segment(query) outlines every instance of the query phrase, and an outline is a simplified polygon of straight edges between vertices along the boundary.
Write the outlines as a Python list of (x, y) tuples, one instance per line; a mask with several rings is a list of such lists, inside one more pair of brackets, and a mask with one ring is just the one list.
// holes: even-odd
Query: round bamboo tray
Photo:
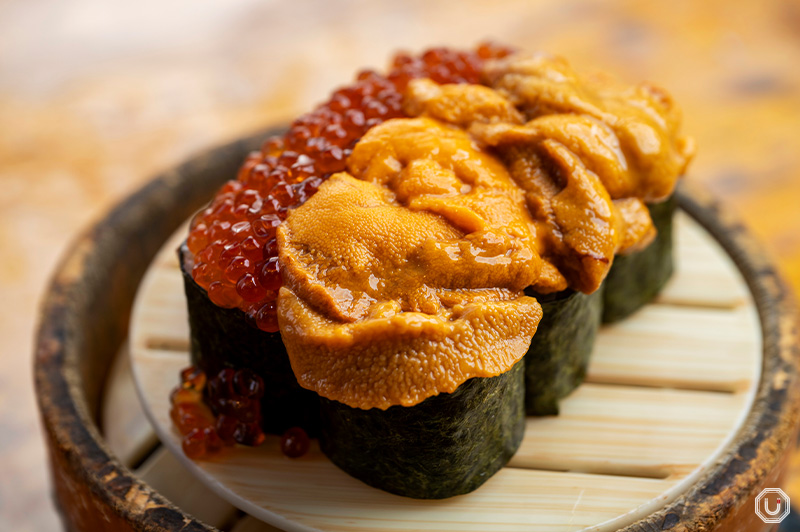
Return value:
[[(51, 460), (56, 496), (68, 530), (272, 530), (271, 526), (235, 510), (229, 501), (282, 528), (343, 530), (399, 528), (422, 512), (439, 526), (419, 525), (412, 529), (514, 530), (518, 524), (532, 530), (574, 530), (605, 522), (603, 529), (623, 528), (630, 531), (767, 529), (753, 511), (753, 498), (762, 488), (780, 485), (786, 458), (795, 440), (799, 402), (796, 310), (784, 284), (739, 223), (701, 192), (680, 190), (679, 203), (685, 214), (680, 223), (679, 273), (658, 303), (601, 334), (587, 383), (566, 400), (561, 417), (529, 419), (525, 443), (513, 462), (473, 494), (442, 501), (413, 501), (366, 488), (331, 466), (315, 451), (297, 462), (279, 458), (273, 441), (260, 449), (238, 449), (216, 461), (186, 462), (164, 448), (175, 445), (175, 436), (163, 418), (163, 401), (178, 375), (173, 371), (186, 363), (186, 328), (180, 291), (158, 288), (173, 268), (169, 251), (157, 254), (174, 232), (235, 171), (246, 153), (266, 135), (259, 135), (206, 153), (158, 178), (118, 206), (77, 241), (59, 267), (43, 308), (36, 355), (36, 384)], [(372, 504), (371, 525), (349, 519), (347, 506), (338, 518), (332, 502), (310, 519), (297, 483), (315, 484), (320, 495), (345, 486), (347, 497), (364, 496)], [(133, 339), (135, 361), (142, 392), (163, 446), (138, 406), (124, 348), (136, 290), (149, 267), (143, 294), (163, 295), (170, 303), (137, 306)], [(245, 469), (265, 457), (284, 473), (271, 492), (251, 492)], [(162, 308), (165, 314), (143, 329), (147, 309)], [(142, 360), (159, 349), (165, 352), (161, 367)], [(227, 473), (238, 467), (246, 474), (239, 483)], [(530, 496), (531, 484), (546, 486)], [(597, 419), (598, 405), (606, 416)]]

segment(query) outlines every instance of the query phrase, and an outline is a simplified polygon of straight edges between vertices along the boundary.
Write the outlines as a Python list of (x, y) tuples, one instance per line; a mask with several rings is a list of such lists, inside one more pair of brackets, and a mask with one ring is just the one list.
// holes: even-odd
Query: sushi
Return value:
[(670, 279), (673, 272), (673, 221), (677, 203), (674, 195), (665, 201), (647, 206), (657, 232), (654, 242), (642, 250), (615, 257), (614, 263), (604, 283), (603, 314), (602, 319), (603, 323), (613, 323), (629, 316), (654, 299)]
[[(467, 134), (422, 118), (386, 122), (370, 130), (352, 151), (350, 172), (332, 175), (305, 204), (297, 208), (277, 230), (284, 282), (279, 299), (279, 321), (283, 340), (301, 385), (318, 393), (322, 399), (320, 444), (324, 453), (342, 469), (369, 484), (394, 493), (419, 498), (442, 498), (473, 491), (509, 460), (521, 441), (525, 423), (523, 359), (541, 317), (541, 306), (522, 291), (535, 278), (540, 266), (532, 251), (525, 207), (495, 159), (474, 149)], [(387, 147), (402, 160), (428, 156), (425, 172), (462, 180), (471, 187), (471, 218), (465, 223), (462, 196), (436, 197), (435, 212), (403, 206), (428, 199), (427, 188), (405, 179), (392, 186), (391, 167), (384, 164)], [(458, 223), (482, 224), (483, 230), (465, 232)], [(464, 167), (456, 160), (451, 170), (443, 165), (464, 153)]]
[(553, 294), (541, 295), (529, 290), (528, 294), (536, 298), (542, 306), (543, 316), (534, 339), (524, 358), (525, 366), (525, 405), (527, 415), (536, 416), (555, 415), (559, 413), (558, 401), (567, 396), (583, 382), (596, 336), (600, 326), (603, 309), (603, 286), (591, 294), (567, 289)]
[(622, 258), (648, 254), (659, 230), (648, 206), (669, 196), (692, 155), (692, 142), (678, 133), (679, 120), (667, 93), (649, 85), (621, 87), (576, 75), (564, 60), (543, 54), (526, 55), (498, 45), (482, 45), (470, 52), (436, 48), (418, 56), (399, 54), (386, 75), (364, 70), (353, 85), (337, 90), (328, 102), (293, 122), (284, 136), (272, 138), (244, 161), (240, 171), (193, 220), (181, 256), (190, 320), (193, 363), (208, 376), (207, 382), (190, 371), (182, 385), (193, 393), (175, 394), (173, 418), (180, 427), (186, 416), (205, 419), (202, 435), (186, 433), (185, 438), (208, 437), (212, 449), (217, 440), (258, 445), (266, 433), (302, 430), (319, 438), (322, 451), (345, 472), (376, 488), (414, 498), (444, 498), (473, 491), (507, 463), (522, 441), (526, 415), (557, 415), (559, 401), (582, 382), (603, 311), (604, 292), (617, 290), (606, 280)]
[[(670, 196), (694, 153), (694, 141), (679, 134), (680, 116), (667, 93), (652, 85), (620, 86), (603, 78), (586, 78), (576, 73), (565, 60), (542, 53), (492, 62), (484, 71), (489, 84), (501, 95), (513, 102), (522, 119), (517, 121), (509, 113), (469, 124), (471, 135), (492, 148), (503, 161), (515, 182), (525, 191), (528, 208), (536, 222), (543, 260), (554, 267), (526, 291), (543, 305), (544, 316), (526, 358), (526, 408), (529, 415), (552, 415), (558, 412), (557, 402), (582, 382), (602, 316), (605, 321), (625, 316), (652, 299), (672, 273), (671, 221), (675, 206), (674, 200), (653, 203)], [(444, 120), (454, 121), (439, 109), (455, 107), (456, 93), (468, 91), (417, 80), (410, 86), (408, 98), (420, 102), (415, 105)]]

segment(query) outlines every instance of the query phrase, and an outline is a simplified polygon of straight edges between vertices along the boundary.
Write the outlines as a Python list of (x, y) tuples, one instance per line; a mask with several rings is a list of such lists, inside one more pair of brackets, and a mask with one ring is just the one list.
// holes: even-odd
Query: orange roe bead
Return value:
[(243, 256), (252, 262), (261, 260), (262, 256), (262, 247), (258, 240), (253, 236), (249, 236), (241, 242), (239, 246), (241, 256)]
[(291, 458), (297, 458), (303, 456), (308, 452), (310, 445), (309, 437), (303, 429), (299, 427), (294, 427), (287, 430), (282, 436), (280, 442), (281, 450), (284, 455)]
[(240, 247), (241, 247), (239, 243), (225, 244), (225, 247), (219, 256), (218, 263), (219, 268), (224, 271), (230, 265), (232, 260), (239, 256), (240, 256)]
[(224, 243), (221, 241), (215, 241), (204, 249), (197, 258), (200, 259), (195, 263), (206, 263), (213, 267), (219, 259), (220, 255), (224, 249)]
[(277, 257), (278, 253), (278, 246), (276, 238), (271, 238), (265, 243), (263, 247), (262, 254), (263, 259), (268, 261), (273, 257)]
[(192, 403), (180, 403), (173, 406), (170, 412), (171, 419), (181, 434), (186, 434), (194, 429), (200, 429), (214, 425), (214, 419), (213, 415), (206, 405), (201, 402), (194, 402)]
[(208, 454), (215, 453), (221, 450), (224, 445), (223, 441), (216, 431), (215, 427), (207, 427), (203, 429), (203, 435), (206, 451)]
[[(222, 221), (218, 220), (211, 225), (209, 235), (210, 240), (215, 241), (226, 239), (229, 235), (231, 225), (230, 221), (222, 219)], [(227, 200), (223, 206), (230, 206), (231, 214), (233, 209), (233, 204), (232, 200)]]
[(207, 247), (208, 243), (207, 228), (203, 222), (194, 227), (187, 238), (187, 246), (190, 252), (195, 255)]
[(256, 315), (256, 323), (259, 328), (267, 332), (277, 332), (279, 328), (277, 317), (277, 305), (273, 302), (268, 302), (259, 309)]
[(236, 256), (230, 261), (229, 265), (225, 268), (224, 275), (225, 279), (232, 284), (236, 283), (241, 277), (250, 271), (250, 260), (242, 256)]
[(190, 366), (183, 369), (180, 375), (182, 386), (185, 388), (189, 388), (200, 391), (204, 389), (207, 381), (206, 374), (199, 368), (195, 366)]
[(191, 388), (177, 387), (172, 391), (170, 398), (172, 405), (182, 404), (199, 403), (202, 399), (202, 395), (200, 391)]
[(259, 239), (267, 240), (275, 237), (277, 227), (281, 224), (281, 219), (273, 214), (267, 214), (254, 221), (252, 225), (254, 234)]
[(258, 283), (255, 276), (248, 272), (241, 277), (237, 283), (236, 287), (237, 293), (241, 296), (243, 300), (250, 302), (256, 302), (261, 300), (266, 294), (267, 290)]
[(256, 400), (261, 398), (264, 393), (264, 384), (262, 379), (254, 371), (247, 369), (239, 369), (234, 376), (234, 384), (236, 392), (241, 396)]
[(202, 457), (207, 453), (204, 430), (199, 428), (195, 428), (185, 435), (182, 441), (182, 450), (186, 456), (192, 459), (197, 459)]
[[(278, 258), (274, 254), (263, 262), (258, 271), (256, 277), (260, 286), (268, 290), (278, 291), (282, 283), (280, 272), (280, 266)], [(267, 250), (265, 246), (265, 255), (267, 255)]]
[(235, 428), (233, 436), (236, 442), (244, 445), (253, 446), (258, 446), (264, 443), (266, 438), (258, 422), (253, 422), (251, 423), (239, 423)]
[(240, 168), (237, 177), (237, 181), (245, 181), (253, 170), (261, 161), (261, 152), (257, 151), (253, 151), (248, 154), (247, 158)]
[(206, 288), (213, 282), (219, 280), (220, 276), (219, 270), (205, 263), (197, 263), (194, 267), (192, 273), (194, 279), (198, 284), (204, 288)]
[(232, 416), (228, 416), (221, 413), (217, 418), (216, 423), (216, 429), (217, 433), (224, 443), (231, 445), (235, 443), (234, 433), (239, 422)]
[[(231, 233), (234, 238), (239, 241), (243, 240), (252, 234), (251, 226), (250, 222), (246, 221), (238, 222), (231, 226)], [(258, 201), (261, 202), (260, 198)]]
[(233, 287), (220, 281), (214, 281), (207, 288), (208, 295), (212, 302), (218, 306), (224, 308), (236, 308), (241, 300)]

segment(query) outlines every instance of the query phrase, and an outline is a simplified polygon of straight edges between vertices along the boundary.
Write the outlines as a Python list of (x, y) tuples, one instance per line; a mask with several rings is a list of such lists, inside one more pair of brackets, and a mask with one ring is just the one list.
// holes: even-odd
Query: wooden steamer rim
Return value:
[[(258, 146), (265, 133), (205, 153), (155, 179), (110, 211), (106, 217), (77, 239), (59, 266), (43, 304), (35, 357), (36, 389), (50, 455), (57, 500), (70, 530), (213, 530), (171, 504), (134, 475), (111, 454), (96, 424), (103, 384), (111, 362), (127, 334), (130, 311), (139, 282), (162, 243), (234, 173), (247, 152)], [(793, 443), (800, 400), (797, 321), (796, 307), (788, 289), (744, 227), (704, 192), (681, 186), (678, 192), (679, 205), (720, 243), (742, 274), (752, 294), (760, 318), (763, 341), (763, 363), (761, 379), (753, 407), (723, 460), (708, 469), (692, 488), (664, 508), (624, 529), (631, 531), (714, 529), (755, 517), (748, 503), (762, 486), (776, 484), (782, 459)]]

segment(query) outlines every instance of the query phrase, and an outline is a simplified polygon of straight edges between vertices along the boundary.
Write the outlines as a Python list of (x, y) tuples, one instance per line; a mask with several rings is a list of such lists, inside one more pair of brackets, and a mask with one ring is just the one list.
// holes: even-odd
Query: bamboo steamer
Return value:
[[(169, 254), (158, 251), (193, 212), (203, 205), (228, 176), (234, 175), (243, 157), (268, 135), (262, 134), (208, 152), (159, 177), (112, 210), (105, 218), (77, 239), (56, 272), (42, 310), (35, 362), (36, 388), (49, 451), (56, 498), (67, 529), (77, 531), (136, 530), (193, 531), (225, 529), (243, 532), (274, 529), (237, 511), (187, 472), (186, 465), (160, 444), (137, 402), (126, 356), (117, 356), (126, 341), (136, 290), (146, 272), (169, 269)], [(624, 405), (643, 400), (635, 392), (662, 387), (665, 403), (681, 401), (669, 395), (672, 388), (688, 388), (687, 393), (715, 392), (742, 396), (734, 432), (719, 441), (721, 447), (708, 463), (701, 456), (689, 482), (623, 529), (628, 531), (681, 530), (767, 530), (753, 511), (755, 497), (764, 487), (780, 486), (785, 463), (795, 440), (800, 402), (797, 315), (787, 287), (741, 225), (703, 192), (682, 188), (678, 193), (680, 208), (718, 243), (742, 275), (741, 289), (757, 319), (746, 323), (761, 338), (751, 394), (733, 385), (723, 356), (717, 368), (697, 376), (698, 368), (663, 368), (654, 375), (635, 365), (636, 357), (615, 358), (614, 340), (600, 340), (588, 383), (571, 398), (565, 413), (591, 404), (617, 387), (630, 387), (616, 398)], [(691, 471), (660, 471), (657, 458), (646, 464), (614, 461), (618, 470), (593, 471), (591, 460), (579, 464), (580, 447), (567, 461), (553, 468), (571, 469), (582, 475), (613, 474), (617, 479), (633, 475), (653, 480)], [(540, 439), (523, 446), (515, 460), (517, 468), (541, 468), (558, 457), (560, 445), (548, 449)], [(675, 311), (684, 312), (684, 322), (692, 320), (691, 302), (697, 287), (689, 282), (667, 294)], [(158, 421), (157, 408), (144, 400), (167, 448), (170, 444), (168, 430)], [(532, 433), (559, 430), (559, 418), (528, 421), (542, 425)], [(558, 484), (558, 472), (548, 471), (540, 478)], [(715, 271), (706, 271), (703, 283), (714, 282)], [(712, 291), (723, 299), (732, 295), (727, 290)], [(701, 271), (706, 266), (702, 259), (692, 259)], [(698, 409), (686, 408), (687, 416)]]

